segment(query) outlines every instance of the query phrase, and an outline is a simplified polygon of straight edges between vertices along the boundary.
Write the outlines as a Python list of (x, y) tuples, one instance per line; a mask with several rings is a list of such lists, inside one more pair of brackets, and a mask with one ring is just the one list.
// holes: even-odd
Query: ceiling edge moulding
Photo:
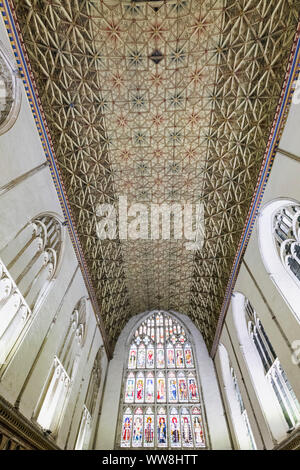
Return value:
[(106, 352), (110, 359), (112, 355), (111, 345), (109, 344), (98, 304), (87, 265), (79, 239), (69, 203), (61, 176), (45, 116), (39, 96), (22, 36), (14, 10), (13, 2), (9, 0), (4, 0), (0, 2), (0, 11), (2, 15), (21, 78), (23, 82), (29, 103), (37, 128), (47, 161), (48, 161), (51, 174), (70, 236), (89, 295), (92, 304), (94, 309), (97, 323), (101, 332)]
[(250, 238), (262, 200), (266, 186), (272, 167), (291, 104), (294, 91), (294, 81), (298, 78), (300, 71), (300, 21), (299, 21), (287, 68), (286, 75), (283, 83), (281, 95), (276, 111), (269, 137), (263, 161), (254, 193), (241, 238), (238, 246), (230, 276), (226, 289), (224, 300), (219, 318), (211, 351), (211, 356), (214, 357), (216, 353), (222, 329), (233, 291), (242, 260)]

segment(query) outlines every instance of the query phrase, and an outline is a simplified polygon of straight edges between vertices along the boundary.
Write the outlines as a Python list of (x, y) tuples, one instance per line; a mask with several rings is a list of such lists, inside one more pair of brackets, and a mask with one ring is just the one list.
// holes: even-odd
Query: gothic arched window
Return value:
[(71, 320), (62, 344), (54, 360), (37, 408), (37, 422), (45, 429), (55, 432), (58, 428), (64, 412), (77, 371), (81, 352), (84, 345), (86, 333), (86, 299), (82, 298), (77, 304), (71, 315)]
[(0, 254), (0, 351), (0, 357), (1, 363), (7, 363), (23, 337), (35, 313), (48, 292), (56, 271), (61, 256), (62, 240), (62, 232), (61, 223), (52, 215), (45, 214), (37, 217), (30, 222), (17, 234), (15, 238), (4, 247)]
[(271, 278), (284, 298), (291, 308), (296, 318), (300, 323), (300, 306), (299, 302), (300, 280), (300, 204), (289, 200), (275, 200), (265, 206), (259, 218), (259, 241), (261, 250), (261, 254), (266, 268)]
[(121, 427), (118, 445), (123, 448), (197, 448), (206, 447), (203, 420), (201, 399), (194, 354), (192, 345), (185, 329), (173, 315), (163, 312), (156, 312), (146, 318), (135, 331), (130, 342), (128, 355), (126, 359), (124, 382), (123, 401), (121, 408)]
[(0, 42), (0, 135), (3, 134), (11, 128), (16, 120), (20, 109), (21, 99), (21, 91), (18, 77), (18, 73), (13, 67)]
[(260, 357), (266, 376), (274, 391), (289, 429), (294, 428), (300, 421), (300, 405), (276, 354), (270, 341), (260, 320), (248, 299), (245, 299), (245, 308), (247, 317), (249, 332), (251, 338)]
[(239, 403), (240, 413), (243, 418), (246, 427), (248, 440), (249, 438), (250, 447), (252, 450), (256, 450), (256, 446), (253, 435), (248, 416), (242, 397), (238, 383), (236, 375), (233, 368), (231, 366), (231, 376), (237, 401)]
[(92, 424), (94, 416), (95, 408), (100, 386), (102, 369), (101, 364), (103, 348), (100, 348), (96, 356), (93, 366), (85, 399), (82, 414), (79, 430), (75, 446), (75, 450), (84, 450), (88, 449), (92, 428)]
[(284, 266), (292, 277), (298, 284), (300, 289), (300, 205), (290, 205), (281, 208), (275, 213), (273, 221), (274, 227), (274, 236), (278, 253)]
[(225, 392), (228, 406), (230, 411), (231, 420), (233, 425), (237, 442), (240, 449), (247, 450), (256, 450), (256, 445), (247, 412), (244, 403), (238, 382), (238, 380), (232, 365), (227, 351), (223, 344), (220, 344), (218, 350), (220, 361)]

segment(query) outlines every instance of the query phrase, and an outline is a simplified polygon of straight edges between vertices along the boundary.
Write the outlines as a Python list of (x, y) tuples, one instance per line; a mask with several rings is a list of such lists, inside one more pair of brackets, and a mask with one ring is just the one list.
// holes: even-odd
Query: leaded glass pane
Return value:
[(175, 373), (170, 373), (168, 377), (168, 387), (169, 401), (170, 403), (179, 401), (178, 400), (177, 389), (177, 382)]
[(178, 413), (178, 411), (176, 408), (172, 408), (170, 414), (170, 443), (171, 447), (181, 447), (181, 438), (180, 421)]
[(153, 368), (154, 366), (154, 349), (153, 347), (149, 347), (147, 350), (147, 354), (146, 367), (149, 368)]
[(187, 344), (185, 347), (184, 351), (185, 353), (185, 364), (187, 368), (193, 368), (194, 366), (193, 358), (192, 354), (192, 350), (190, 346), (190, 345)]
[(154, 416), (152, 411), (153, 410), (148, 408), (145, 415), (144, 422), (144, 446), (147, 447), (153, 447), (154, 445)]
[(176, 360), (176, 367), (181, 368), (185, 367), (184, 366), (183, 350), (182, 347), (178, 346), (177, 346), (175, 350)]
[(125, 403), (133, 403), (134, 401), (135, 380), (135, 377), (133, 373), (130, 373), (127, 378), (125, 392)]
[(154, 377), (152, 373), (148, 373), (146, 379), (146, 389), (145, 402), (148, 403), (154, 403)]
[(192, 411), (192, 422), (194, 439), (194, 443), (195, 447), (204, 447), (205, 445), (204, 437), (203, 426), (200, 409), (195, 407)]
[(175, 360), (174, 349), (170, 344), (167, 348), (167, 367), (170, 368), (174, 368), (175, 366)]
[(157, 378), (157, 402), (159, 403), (166, 402), (166, 389), (165, 378), (164, 374), (159, 374)]
[(144, 344), (140, 344), (142, 345), (138, 348), (138, 352), (137, 367), (138, 369), (145, 368), (145, 348)]
[(143, 429), (143, 412), (141, 408), (138, 408), (135, 412), (133, 423), (132, 444), (133, 447), (142, 447)]
[(162, 347), (162, 345), (159, 345), (156, 352), (156, 359), (157, 357), (156, 364), (157, 368), (163, 368), (165, 367), (165, 363), (164, 350)]
[(189, 374), (188, 379), (188, 386), (189, 396), (189, 400), (193, 402), (193, 401), (197, 401), (199, 400), (197, 383), (196, 380), (195, 376), (191, 374)]
[(179, 402), (188, 402), (188, 393), (187, 382), (184, 373), (179, 373), (178, 376), (178, 386)]
[(132, 419), (131, 410), (127, 409), (123, 417), (122, 427), (121, 442), (121, 446), (124, 447), (130, 447), (131, 441), (132, 423)]
[(167, 417), (164, 409), (160, 409), (158, 413), (157, 420), (157, 446), (160, 447), (166, 447), (167, 445)]
[(181, 423), (182, 443), (183, 447), (192, 447), (193, 445), (193, 441), (191, 423), (191, 418), (188, 409), (184, 408), (181, 411)]
[(135, 369), (136, 367), (137, 349), (135, 345), (132, 345), (130, 349), (129, 357), (128, 362), (128, 369)]

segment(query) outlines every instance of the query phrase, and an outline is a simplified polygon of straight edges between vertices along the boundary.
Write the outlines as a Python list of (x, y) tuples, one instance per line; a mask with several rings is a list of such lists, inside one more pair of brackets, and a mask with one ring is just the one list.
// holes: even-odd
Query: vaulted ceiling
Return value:
[[(14, 0), (15, 9), (53, 142), (55, 151), (108, 338), (113, 345), (129, 317), (143, 311), (156, 308), (177, 310), (190, 316), (202, 332), (208, 346), (212, 344), (232, 264), (256, 184), (296, 29), (300, 5), (299, 0), (168, 0), (163, 1), (81, 0)], [(204, 207), (205, 237), (203, 248), (195, 252), (186, 249), (184, 240), (99, 240), (96, 233), (97, 203), (111, 203), (117, 205), (119, 196), (126, 196), (129, 203), (202, 203)]]

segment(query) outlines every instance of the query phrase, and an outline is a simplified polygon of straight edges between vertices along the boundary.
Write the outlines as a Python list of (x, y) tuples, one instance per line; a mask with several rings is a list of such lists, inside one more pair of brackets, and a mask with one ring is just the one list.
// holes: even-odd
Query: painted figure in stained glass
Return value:
[(140, 368), (145, 368), (145, 348), (142, 344), (139, 349), (138, 352), (138, 356), (137, 367)]
[(166, 444), (167, 442), (167, 434), (166, 417), (164, 416), (158, 416), (157, 438), (158, 444)]
[(147, 358), (146, 367), (149, 368), (153, 368), (154, 366), (154, 349), (150, 348), (148, 348), (147, 353)]
[(195, 442), (195, 446), (200, 447), (204, 445), (204, 441), (202, 425), (201, 416), (192, 416), (193, 427), (194, 431)]
[(191, 424), (190, 420), (190, 416), (186, 415), (187, 416), (181, 416), (181, 422), (182, 438), (182, 442), (183, 446), (188, 447), (192, 446), (193, 445), (192, 436)]
[(154, 444), (154, 427), (153, 416), (151, 415), (147, 415), (149, 416), (145, 416), (145, 425), (144, 438), (144, 442), (146, 446), (150, 446)]
[(180, 444), (180, 429), (179, 420), (178, 416), (171, 416), (170, 418), (171, 444), (173, 446), (179, 446)]
[(144, 379), (142, 378), (137, 378), (136, 387), (136, 401), (139, 402), (143, 401), (144, 397)]
[(133, 428), (132, 445), (136, 447), (138, 447), (142, 446), (143, 426), (143, 416), (141, 415), (138, 415), (134, 416)]
[(122, 431), (122, 445), (125, 446), (130, 446), (131, 432), (132, 421), (132, 417), (127, 415), (124, 416)]
[(188, 379), (189, 399), (192, 401), (194, 401), (198, 400), (198, 394), (197, 387), (196, 383), (195, 378), (191, 377), (189, 378)]
[(128, 403), (133, 403), (134, 399), (134, 393), (135, 379), (133, 374), (130, 374), (127, 379), (126, 389), (125, 396), (125, 402)]
[(136, 357), (137, 353), (136, 349), (131, 349), (129, 355), (128, 368), (131, 369), (135, 369), (136, 367)]
[(191, 368), (189, 367), (193, 367), (193, 363), (192, 352), (190, 348), (188, 347), (186, 347), (185, 350), (185, 357), (186, 367)]
[(176, 366), (179, 368), (183, 368), (184, 366), (183, 352), (182, 348), (177, 348), (175, 349), (176, 353)]
[(153, 403), (154, 401), (154, 380), (153, 376), (151, 376), (146, 378), (146, 402), (149, 403)]
[(157, 379), (157, 401), (160, 402), (164, 402), (166, 401), (165, 388), (165, 379), (161, 377)]
[(167, 367), (169, 368), (173, 368), (175, 367), (175, 363), (174, 350), (173, 348), (168, 348), (167, 351)]
[(165, 364), (164, 357), (164, 350), (162, 348), (158, 348), (157, 351), (157, 367), (160, 368), (164, 368)]
[(179, 401), (183, 402), (188, 401), (188, 395), (186, 379), (184, 378), (180, 378), (179, 376), (178, 380), (179, 396)]
[(177, 400), (177, 389), (176, 378), (170, 378), (169, 381), (169, 400), (173, 402), (176, 402)]

